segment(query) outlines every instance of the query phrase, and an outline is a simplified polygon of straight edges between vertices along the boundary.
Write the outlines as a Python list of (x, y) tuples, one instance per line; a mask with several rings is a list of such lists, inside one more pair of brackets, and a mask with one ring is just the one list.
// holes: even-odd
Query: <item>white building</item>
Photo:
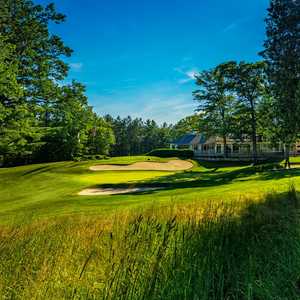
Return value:
[[(227, 138), (226, 147), (222, 138), (214, 136), (207, 138), (202, 134), (189, 133), (181, 137), (175, 141), (170, 144), (170, 148), (175, 149), (189, 149), (194, 151), (196, 157), (204, 159), (211, 159), (209, 160), (218, 159), (243, 159), (247, 160), (252, 158), (252, 153), (253, 148), (251, 140), (249, 138), (242, 141), (230, 138)], [(283, 145), (279, 143), (275, 145), (258, 138), (257, 143), (257, 153), (258, 159), (262, 159), (276, 157), (283, 157)], [(292, 151), (292, 154), (300, 154), (300, 144), (296, 144)]]

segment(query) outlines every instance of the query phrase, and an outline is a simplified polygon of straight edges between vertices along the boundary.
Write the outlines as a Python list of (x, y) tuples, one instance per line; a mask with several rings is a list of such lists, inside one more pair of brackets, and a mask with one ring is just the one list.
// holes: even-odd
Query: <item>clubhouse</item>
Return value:
[[(227, 138), (225, 147), (223, 138), (214, 136), (209, 137), (205, 137), (205, 135), (196, 133), (188, 133), (176, 140), (170, 144), (170, 149), (189, 149), (194, 151), (195, 157), (202, 159), (211, 160), (228, 159), (235, 160), (249, 160), (252, 156), (252, 143), (250, 139), (246, 137), (242, 140), (239, 140), (231, 138)], [(275, 158), (283, 157), (284, 149), (282, 143), (273, 144), (258, 137), (257, 140), (257, 151), (258, 159)], [(300, 155), (300, 143), (297, 143), (291, 151), (291, 155)]]

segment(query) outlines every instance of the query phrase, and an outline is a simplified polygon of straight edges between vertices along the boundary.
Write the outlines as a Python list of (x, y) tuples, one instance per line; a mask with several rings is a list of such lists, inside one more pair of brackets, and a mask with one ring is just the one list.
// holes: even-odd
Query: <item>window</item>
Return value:
[(217, 153), (221, 153), (222, 151), (222, 147), (219, 143), (218, 145), (217, 143), (216, 150)]

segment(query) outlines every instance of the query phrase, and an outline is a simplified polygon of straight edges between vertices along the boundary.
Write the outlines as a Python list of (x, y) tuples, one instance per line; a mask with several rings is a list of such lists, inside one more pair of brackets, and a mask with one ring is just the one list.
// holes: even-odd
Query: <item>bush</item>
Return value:
[(109, 157), (105, 155), (102, 155), (98, 154), (96, 155), (84, 155), (77, 157), (76, 156), (73, 160), (77, 162), (80, 161), (95, 160), (99, 160), (108, 159)]
[(179, 150), (181, 149), (170, 149), (166, 148), (164, 149), (155, 149), (151, 151), (146, 155), (149, 156), (155, 156), (164, 158), (171, 157), (177, 157), (182, 158), (189, 159), (193, 158), (194, 154), (195, 153), (191, 150), (185, 149)]

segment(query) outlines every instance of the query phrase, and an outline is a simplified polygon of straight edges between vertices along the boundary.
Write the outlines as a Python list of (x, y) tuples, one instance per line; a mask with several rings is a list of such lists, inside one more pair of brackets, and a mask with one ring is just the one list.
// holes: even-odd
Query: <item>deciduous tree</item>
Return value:
[(220, 65), (214, 69), (207, 71), (200, 72), (196, 77), (196, 82), (199, 88), (193, 93), (195, 100), (199, 101), (198, 111), (200, 112), (202, 119), (201, 129), (208, 135), (212, 135), (221, 136), (223, 139), (225, 158), (227, 155), (227, 142), (228, 136), (232, 133), (233, 121), (233, 117), (235, 106), (235, 100), (233, 96), (228, 93), (228, 84), (223, 65)]
[(250, 134), (252, 142), (252, 150), (253, 162), (257, 163), (257, 106), (262, 100), (265, 94), (266, 79), (265, 74), (265, 63), (263, 62), (250, 63), (242, 62), (238, 63), (234, 62), (230, 62), (223, 65), (223, 67), (229, 82), (229, 91), (234, 94), (238, 102), (237, 108), (239, 117), (249, 122), (250, 124)]

